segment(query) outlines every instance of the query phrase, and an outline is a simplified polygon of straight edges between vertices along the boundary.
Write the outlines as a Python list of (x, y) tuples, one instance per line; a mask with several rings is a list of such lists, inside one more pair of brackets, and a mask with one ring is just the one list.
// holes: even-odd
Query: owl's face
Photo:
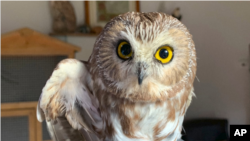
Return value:
[(115, 18), (108, 23), (99, 37), (96, 42), (93, 54), (90, 59), (90, 62), (94, 64), (92, 69), (99, 73), (98, 74), (100, 78), (97, 80), (104, 89), (120, 97), (143, 101), (156, 101), (174, 96), (178, 92), (173, 92), (173, 88), (184, 86), (184, 83), (188, 83), (192, 84), (195, 76), (196, 68), (196, 55), (194, 45), (191, 36), (185, 26), (176, 19), (163, 13), (126, 13)]

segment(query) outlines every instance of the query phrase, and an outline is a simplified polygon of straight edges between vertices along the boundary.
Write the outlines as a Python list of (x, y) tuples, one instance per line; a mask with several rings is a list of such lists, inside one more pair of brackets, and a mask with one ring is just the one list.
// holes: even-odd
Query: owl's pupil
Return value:
[(124, 55), (129, 55), (131, 51), (131, 48), (129, 44), (126, 44), (122, 46), (121, 49), (121, 53)]
[(166, 49), (161, 49), (159, 53), (160, 57), (164, 59), (167, 58), (169, 53), (168, 52)]

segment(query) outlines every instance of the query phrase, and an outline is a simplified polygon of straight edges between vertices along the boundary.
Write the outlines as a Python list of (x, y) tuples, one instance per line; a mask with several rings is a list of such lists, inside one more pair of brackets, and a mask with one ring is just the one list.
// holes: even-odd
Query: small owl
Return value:
[(46, 120), (49, 130), (53, 139), (58, 141), (65, 140), (122, 141), (171, 141), (180, 140), (184, 116), (190, 104), (193, 94), (193, 82), (196, 75), (196, 53), (194, 43), (190, 34), (185, 26), (177, 19), (163, 13), (152, 12), (148, 13), (130, 12), (118, 16), (108, 22), (101, 33), (96, 40), (92, 54), (87, 62), (83, 62), (73, 59), (67, 59), (60, 62), (47, 82), (41, 94), (37, 109), (37, 117), (39, 121)]

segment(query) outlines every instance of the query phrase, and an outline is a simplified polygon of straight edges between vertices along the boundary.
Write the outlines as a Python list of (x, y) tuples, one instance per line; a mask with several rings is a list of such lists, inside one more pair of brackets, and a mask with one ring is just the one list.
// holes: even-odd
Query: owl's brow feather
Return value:
[(159, 34), (168, 30), (170, 26), (168, 25), (174, 25), (179, 22), (178, 21), (172, 17), (168, 15), (161, 13), (153, 13), (155, 12), (147, 13), (141, 13), (131, 12), (133, 13), (128, 13), (121, 15), (115, 19), (121, 21), (124, 25), (127, 33), (135, 37), (138, 41), (143, 42), (150, 42), (154, 40)]

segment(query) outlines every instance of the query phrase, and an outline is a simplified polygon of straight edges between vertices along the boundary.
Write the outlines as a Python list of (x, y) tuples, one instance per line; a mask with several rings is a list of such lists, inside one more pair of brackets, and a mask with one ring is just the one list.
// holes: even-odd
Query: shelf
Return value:
[(90, 33), (51, 33), (48, 35), (53, 36), (79, 36), (92, 37), (96, 37), (100, 34)]

